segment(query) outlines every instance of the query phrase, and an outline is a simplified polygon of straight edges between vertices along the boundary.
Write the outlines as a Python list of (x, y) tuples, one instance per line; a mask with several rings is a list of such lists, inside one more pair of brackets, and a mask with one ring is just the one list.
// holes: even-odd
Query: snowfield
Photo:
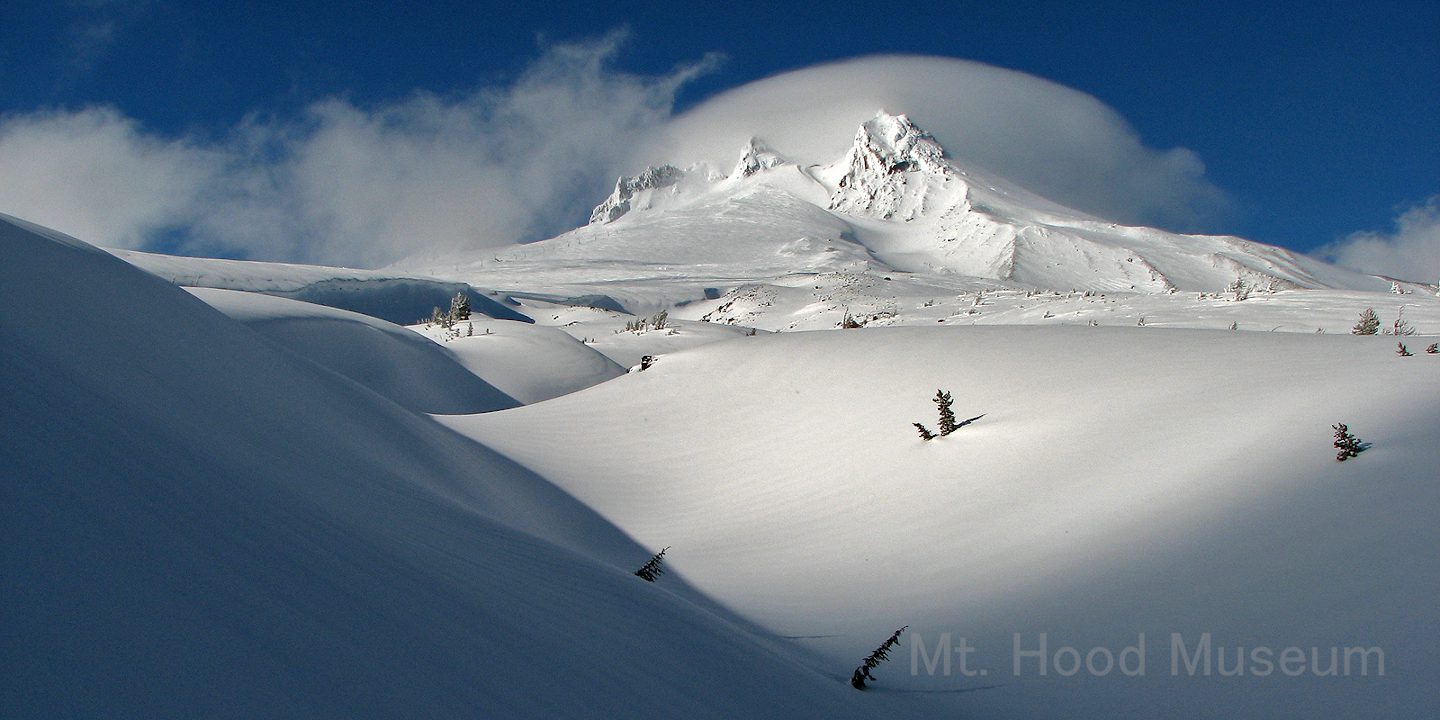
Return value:
[[(652, 369), (549, 403), (501, 413), (447, 418), (446, 423), (544, 475), (648, 546), (670, 545), (672, 564), (712, 598), (815, 650), (835, 669), (902, 624), (932, 652), (945, 632), (977, 648), (970, 667), (987, 667), (988, 678), (932, 677), (892, 671), (883, 686), (898, 690), (992, 689), (955, 696), (954, 710), (974, 717), (1417, 717), (1435, 709), (1440, 636), (1432, 612), (1440, 576), (1436, 467), (1440, 467), (1440, 356), (1397, 357), (1388, 338), (1106, 328), (978, 327), (873, 329), (757, 336), (660, 357)], [(1254, 649), (1376, 647), (1384, 651), (1387, 675), (1364, 677), (1189, 677), (1171, 676), (1170, 634), (1181, 633), (1188, 658), (1207, 631), (1215, 647)], [(1142, 678), (1038, 675), (1039, 663), (1024, 656), (1020, 676), (1013, 673), (1014, 633), (1033, 652), (1046, 632), (1050, 647), (1124, 648), (1146, 635), (1148, 667)], [(935, 388), (953, 391), (958, 417), (986, 416), (946, 438), (922, 442), (910, 423), (935, 426)], [(1374, 446), (1353, 461), (1335, 462), (1330, 424), (1343, 421)]]
[[(777, 644), (690, 590), (678, 576), (653, 586), (630, 575), (651, 553), (552, 484), (501, 456), (276, 345), (176, 287), (72, 239), (8, 217), (0, 220), (0, 340), (0, 369), (3, 567), (4, 678), (0, 714), (6, 717), (735, 717), (764, 715), (850, 717), (922, 712), (918, 700), (863, 697), (796, 659), (804, 654)], [(105, 315), (101, 322), (58, 323), (56, 313), (67, 306)]]
[[(541, 242), (377, 272), (108, 251), (0, 214), (0, 612), (0, 717), (1191, 718), (1412, 718), (1440, 716), (1440, 443), (1440, 300), (1436, 286), (1360, 274), (1259, 242), (1117, 226), (1061, 207), (955, 160), (903, 116), (880, 115), (863, 126), (841, 160), (804, 166), (752, 139), (731, 171), (664, 165), (621, 180), (584, 228)], [(900, 643), (863, 694), (849, 687), (855, 666), (901, 626)], [(449, 327), (417, 321), (457, 292), (469, 293), (475, 315)], [(962, 429), (924, 441), (913, 423), (939, 431), (935, 393), (950, 391)], [(1353, 336), (1349, 331), (1365, 308), (1414, 335)], [(1336, 462), (1332, 425), (1345, 422), (1367, 447), (1357, 458)], [(632, 573), (663, 547), (666, 573), (652, 585)]]

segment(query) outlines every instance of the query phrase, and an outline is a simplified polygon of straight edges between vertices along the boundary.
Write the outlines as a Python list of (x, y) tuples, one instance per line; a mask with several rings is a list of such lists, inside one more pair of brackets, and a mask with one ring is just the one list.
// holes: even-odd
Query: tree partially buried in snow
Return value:
[(1365, 448), (1362, 442), (1351, 432), (1345, 423), (1338, 423), (1331, 426), (1334, 430), (1334, 446), (1337, 450), (1337, 461), (1343, 462), (1350, 458), (1357, 457)]
[(900, 635), (907, 629), (908, 625), (898, 629), (883, 643), (868, 655), (854, 671), (851, 680), (852, 686), (859, 690), (866, 690), (866, 680), (874, 681), (876, 680), (870, 671), (889, 658), (889, 651), (898, 644)]
[(640, 568), (634, 572), (635, 575), (649, 582), (654, 582), (664, 571), (662, 566), (664, 557), (669, 548), (668, 545), (649, 560)]
[(937, 437), (947, 436), (956, 430), (972, 423), (985, 416), (982, 414), (957, 423), (952, 407), (953, 399), (951, 393), (937, 388), (937, 392), (932, 401), (936, 404), (939, 418), (938, 427), (938, 435), (932, 432), (922, 423), (912, 423), (919, 433), (923, 440), (931, 440)]

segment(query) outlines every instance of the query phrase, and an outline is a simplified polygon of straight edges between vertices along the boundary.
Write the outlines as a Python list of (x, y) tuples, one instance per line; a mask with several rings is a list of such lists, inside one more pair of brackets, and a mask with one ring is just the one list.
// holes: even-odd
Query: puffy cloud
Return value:
[(298, 120), (247, 119), (220, 141), (167, 140), (145, 131), (112, 109), (41, 113), (0, 119), (0, 210), (103, 244), (122, 247), (164, 247), (172, 251), (310, 262), (379, 265), (414, 255), (495, 246), (558, 233), (582, 222), (605, 188), (625, 151), (638, 137), (669, 119), (677, 88), (716, 62), (712, 56), (653, 78), (615, 71), (609, 65), (625, 33), (615, 32), (590, 42), (553, 45), (508, 87), (481, 89), (451, 98), (421, 91), (403, 100), (367, 109), (342, 98), (316, 102)]
[(1194, 153), (1185, 149), (1156, 150), (1144, 146), (1133, 127), (1119, 114), (1090, 95), (1027, 74), (963, 60), (913, 56), (873, 56), (792, 71), (728, 91), (683, 114), (631, 158), (634, 167), (655, 162), (708, 162), (728, 169), (749, 136), (757, 136), (779, 152), (801, 162), (820, 163), (840, 159), (859, 125), (880, 110), (908, 115), (962, 163), (967, 162), (1000, 175), (1056, 202), (1114, 221), (1193, 229), (1213, 222), (1230, 205), (1226, 195), (1204, 178), (1204, 166)]
[(0, 210), (55, 228), (89, 241), (123, 247), (139, 247), (166, 229), (189, 220), (203, 188), (212, 185), (224, 163), (224, 153), (181, 140), (166, 140), (145, 132), (137, 123), (111, 109), (94, 108), (71, 112), (43, 112), (0, 120)]
[(1440, 277), (1440, 196), (1432, 196), (1424, 203), (1410, 207), (1399, 214), (1395, 220), (1393, 232), (1364, 231), (1353, 233), (1341, 240), (1321, 248), (1316, 254), (1339, 264), (1365, 272), (1418, 282), (1435, 283)]

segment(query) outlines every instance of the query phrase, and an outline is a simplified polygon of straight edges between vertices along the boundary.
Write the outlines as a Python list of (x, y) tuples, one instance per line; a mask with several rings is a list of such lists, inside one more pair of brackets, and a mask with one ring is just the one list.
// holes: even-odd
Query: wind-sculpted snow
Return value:
[[(1435, 713), (1440, 640), (1432, 609), (1440, 583), (1440, 491), (1434, 480), (1440, 461), (1440, 356), (1396, 357), (1394, 338), (1094, 327), (937, 327), (794, 332), (748, 337), (661, 356), (649, 369), (562, 399), (501, 414), (448, 418), (444, 422), (507, 453), (583, 499), (647, 545), (685, 548), (667, 562), (714, 596), (780, 634), (801, 637), (833, 665), (853, 664), (898, 626), (910, 625), (904, 648), (877, 685), (897, 691), (948, 692), (946, 717), (1123, 718), (1427, 717)], [(936, 388), (952, 392), (956, 418), (984, 417), (941, 439), (922, 441), (911, 423), (936, 427)], [(1372, 447), (1350, 462), (1335, 463), (1331, 424), (1343, 421)], [(1102, 663), (1136, 644), (1144, 634), (1144, 672), (1132, 677)], [(1208, 632), (1209, 665), (1171, 665), (1176, 632), (1191, 659)], [(1281, 654), (1294, 646), (1306, 659), (1280, 667)], [(567, 429), (564, 448), (545, 439), (555, 427)], [(1332, 647), (1343, 658), (1326, 674)], [(975, 649), (961, 665), (962, 642)]]
[(0, 576), (0, 666), (0, 715), (6, 718), (279, 717), (704, 717), (932, 715), (934, 710), (898, 697), (857, 703), (853, 689), (800, 665), (783, 644), (761, 638), (689, 588), (679, 572), (652, 586), (630, 573), (652, 554), (561, 490), (491, 451), (289, 352), (174, 286), (78, 241), (5, 217), (0, 220)]
[(412, 411), (445, 414), (476, 413), (515, 407), (521, 402), (484, 379), (484, 368), (469, 370), (448, 349), (405, 328), (358, 313), (255, 293), (194, 287), (189, 292), (234, 319), (241, 322), (298, 355), (337, 372)]
[(459, 324), (464, 328), (458, 337), (445, 338), (445, 329), (437, 327), (416, 327), (416, 331), (434, 338), (435, 342), (443, 344), (446, 354), (489, 384), (524, 404), (539, 402), (581, 390), (625, 374), (625, 368), (580, 339), (571, 336), (562, 330), (542, 324), (480, 319)]
[(447, 309), (452, 296), (460, 292), (468, 293), (473, 312), (500, 319), (527, 321), (525, 317), (496, 299), (463, 283), (380, 271), (276, 263), (170, 256), (132, 251), (113, 250), (114, 254), (132, 264), (181, 286), (235, 290), (274, 295), (356, 312), (399, 324), (411, 323), (429, 317), (433, 308)]

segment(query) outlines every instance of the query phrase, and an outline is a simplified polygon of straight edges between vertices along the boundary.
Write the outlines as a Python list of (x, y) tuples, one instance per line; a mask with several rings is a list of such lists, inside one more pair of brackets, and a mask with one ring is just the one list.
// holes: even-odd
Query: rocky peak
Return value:
[(741, 157), (732, 172), (730, 177), (745, 178), (785, 163), (784, 158), (764, 145), (761, 141), (752, 137), (742, 151)]
[(589, 224), (603, 224), (615, 221), (631, 210), (633, 200), (638, 193), (672, 186), (679, 182), (686, 174), (684, 170), (668, 164), (648, 168), (637, 175), (619, 177), (611, 196), (593, 209)]
[(840, 164), (844, 171), (831, 198), (830, 209), (889, 218), (899, 215), (904, 219), (923, 211), (932, 185), (949, 182), (954, 171), (946, 161), (944, 151), (932, 136), (919, 128), (904, 115), (893, 115), (882, 111), (861, 126), (850, 149)]

